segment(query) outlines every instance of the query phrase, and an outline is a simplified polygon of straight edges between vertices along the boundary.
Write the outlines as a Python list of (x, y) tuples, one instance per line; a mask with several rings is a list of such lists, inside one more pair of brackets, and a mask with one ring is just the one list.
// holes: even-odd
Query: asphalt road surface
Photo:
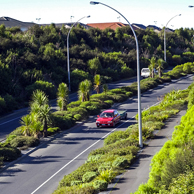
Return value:
[[(29, 109), (28, 108), (25, 108), (18, 110), (13, 113), (8, 115), (1, 118), (0, 119), (0, 142), (6, 139), (6, 136), (18, 127), (20, 126), (20, 121), (21, 117), (29, 113)], [(120, 81), (108, 84), (108, 86), (109, 90), (120, 87), (124, 86), (128, 86), (132, 83), (137, 81), (137, 79), (135, 76), (134, 78), (122, 80)], [(70, 94), (69, 99), (70, 97), (70, 101), (75, 101), (79, 98), (77, 98), (77, 93), (72, 93), (74, 94)], [(56, 101), (54, 100), (51, 101), (52, 110), (57, 110)]]
[[(128, 117), (129, 119), (121, 123), (114, 128), (96, 128), (95, 123), (96, 117), (91, 117), (84, 123), (69, 130), (65, 133), (60, 135), (47, 143), (46, 143), (19, 161), (8, 168), (0, 174), (0, 193), (4, 194), (8, 194), (12, 193), (17, 194), (50, 194), (57, 188), (58, 184), (64, 175), (68, 174), (79, 167), (79, 166), (85, 162), (90, 151), (97, 148), (102, 147), (104, 138), (110, 133), (116, 130), (124, 130), (131, 124), (135, 123), (134, 117), (137, 113), (137, 97), (130, 99), (124, 103), (115, 105), (115, 108), (122, 109), (127, 109)], [(141, 100), (142, 104), (142, 110), (147, 108), (159, 102), (158, 101), (164, 94), (169, 92), (174, 89), (186, 89), (193, 81), (192, 76), (187, 76), (177, 81), (170, 82), (172, 83), (160, 85), (154, 89), (142, 94)]]

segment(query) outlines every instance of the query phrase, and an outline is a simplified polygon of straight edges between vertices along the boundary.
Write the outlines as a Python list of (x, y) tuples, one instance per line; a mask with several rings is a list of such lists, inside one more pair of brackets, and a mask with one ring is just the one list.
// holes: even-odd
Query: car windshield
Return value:
[(100, 117), (113, 117), (113, 113), (109, 113), (105, 112), (101, 114)]
[(149, 69), (142, 69), (142, 72), (149, 72)]

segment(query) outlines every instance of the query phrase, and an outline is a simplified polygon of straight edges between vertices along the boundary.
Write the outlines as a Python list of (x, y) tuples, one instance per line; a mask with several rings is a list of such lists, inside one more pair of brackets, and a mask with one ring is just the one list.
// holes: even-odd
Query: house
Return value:
[[(75, 22), (72, 22), (68, 23), (55, 23), (55, 26), (61, 28), (62, 28), (63, 24), (65, 27), (66, 28), (71, 28), (71, 27), (74, 23)], [(88, 26), (85, 24), (78, 22), (80, 25), (86, 29), (89, 29), (91, 27), (89, 26)], [(49, 24), (39, 24), (42, 26), (51, 25)]]
[(152, 27), (154, 31), (158, 33), (161, 31), (161, 28), (158, 27), (154, 25), (149, 25), (146, 27), (151, 29)]
[(4, 24), (6, 28), (16, 27), (20, 27), (21, 31), (25, 31), (29, 29), (28, 28), (33, 26), (34, 25), (36, 24), (32, 22), (22, 22), (18, 20), (8, 17), (0, 17), (0, 25)]
[(112, 22), (108, 23), (88, 23), (87, 25), (94, 28), (98, 28), (102, 30), (107, 29), (105, 28), (109, 28), (115, 30), (117, 29), (115, 28), (120, 28), (124, 26), (126, 26), (129, 24), (124, 24), (120, 22)]
[(135, 30), (139, 29), (143, 30), (147, 29), (145, 28), (147, 27), (142, 24), (139, 24), (133, 23), (132, 26), (134, 29)]

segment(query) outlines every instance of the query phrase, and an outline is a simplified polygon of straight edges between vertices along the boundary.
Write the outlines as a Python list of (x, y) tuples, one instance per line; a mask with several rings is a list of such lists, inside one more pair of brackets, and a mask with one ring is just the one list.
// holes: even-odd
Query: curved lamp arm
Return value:
[(129, 25), (135, 37), (136, 44), (137, 58), (137, 75), (138, 91), (138, 116), (139, 132), (139, 145), (142, 149), (143, 146), (142, 139), (142, 128), (141, 111), (141, 97), (140, 80), (140, 73), (139, 56), (139, 49), (137, 37), (135, 32), (133, 28), (127, 19), (119, 12), (115, 9), (107, 5), (100, 2), (90, 1), (90, 4), (94, 5), (99, 4), (101, 4), (115, 11), (125, 19)]
[(81, 20), (85, 18), (89, 18), (91, 16), (89, 15), (90, 16), (85, 16), (83, 17), (73, 24), (68, 33), (67, 38), (67, 64), (68, 78), (68, 85), (69, 91), (71, 91), (70, 78), (70, 72), (69, 57), (69, 35), (73, 27)]

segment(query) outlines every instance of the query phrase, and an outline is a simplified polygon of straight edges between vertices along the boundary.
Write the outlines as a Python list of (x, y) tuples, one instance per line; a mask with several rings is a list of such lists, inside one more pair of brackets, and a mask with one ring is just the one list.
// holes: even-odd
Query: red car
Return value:
[(96, 121), (96, 126), (99, 127), (113, 127), (118, 123), (120, 122), (121, 117), (118, 111), (114, 109), (111, 109), (103, 111), (100, 115), (97, 115), (98, 119)]

